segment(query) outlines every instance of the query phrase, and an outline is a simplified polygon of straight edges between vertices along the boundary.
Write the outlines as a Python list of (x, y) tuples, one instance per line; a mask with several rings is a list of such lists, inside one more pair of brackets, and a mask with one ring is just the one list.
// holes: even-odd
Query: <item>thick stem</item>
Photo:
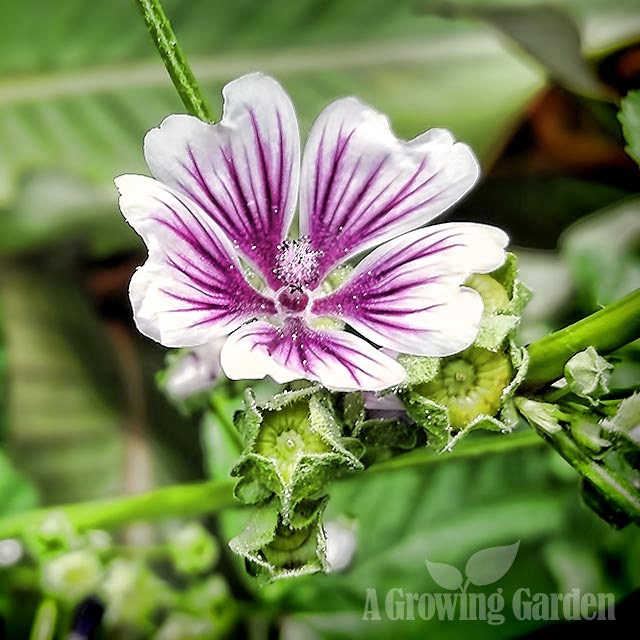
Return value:
[(563, 376), (564, 366), (570, 357), (592, 345), (599, 353), (606, 354), (640, 338), (640, 288), (623, 298), (571, 325), (553, 333), (529, 345), (528, 349), (530, 360), (525, 382), (526, 387), (535, 388), (554, 381)]
[(135, 0), (142, 14), (150, 34), (177, 91), (184, 105), (189, 113), (205, 121), (213, 121), (213, 115), (203, 95), (181, 48), (178, 43), (169, 21), (166, 16), (159, 0)]

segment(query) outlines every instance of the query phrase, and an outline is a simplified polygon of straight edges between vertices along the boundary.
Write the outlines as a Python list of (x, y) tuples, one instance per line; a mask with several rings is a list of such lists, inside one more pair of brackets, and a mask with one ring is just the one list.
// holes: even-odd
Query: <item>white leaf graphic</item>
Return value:
[(437, 563), (431, 562), (425, 559), (426, 565), (429, 573), (434, 581), (441, 587), (450, 590), (457, 589), (461, 587), (463, 581), (463, 577), (460, 571), (454, 566), (442, 563)]
[(465, 567), (465, 572), (466, 576), (473, 585), (480, 586), (488, 585), (497, 581), (505, 575), (512, 565), (514, 561), (521, 541), (517, 541), (516, 543), (506, 546), (491, 547), (477, 552), (470, 557)]

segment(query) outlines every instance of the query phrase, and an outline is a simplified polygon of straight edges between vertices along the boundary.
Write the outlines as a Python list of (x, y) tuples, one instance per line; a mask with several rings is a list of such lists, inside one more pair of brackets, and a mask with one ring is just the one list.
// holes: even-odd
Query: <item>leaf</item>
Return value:
[(629, 155), (640, 165), (640, 91), (631, 91), (621, 102), (621, 109), (618, 116), (622, 127), (624, 136), (627, 143), (626, 150)]
[(640, 200), (637, 196), (624, 199), (581, 220), (566, 230), (561, 240), (561, 251), (572, 271), (585, 312), (594, 311), (620, 298), (634, 290), (640, 280), (640, 256), (637, 249), (640, 238)]
[[(86, 11), (86, 5), (78, 0), (35, 0), (27, 5), (15, 2), (5, 17), (0, 60), (0, 208), (0, 254), (16, 254), (73, 236), (88, 243), (93, 252), (102, 255), (141, 246), (137, 237), (118, 215), (113, 177), (124, 172), (145, 172), (141, 143), (145, 132), (172, 112), (184, 112), (133, 2), (106, 3)], [(341, 95), (356, 95), (388, 114), (398, 135), (410, 138), (432, 126), (445, 126), (471, 145), (484, 161), (494, 156), (517, 119), (544, 84), (542, 77), (503, 49), (492, 34), (480, 25), (449, 24), (434, 18), (416, 18), (407, 0), (398, 3), (301, 0), (294, 5), (284, 0), (245, 0), (239, 3), (170, 0), (164, 5), (198, 78), (217, 113), (222, 85), (232, 78), (257, 69), (277, 75), (293, 98), (304, 133), (325, 104)]]
[(117, 372), (108, 339), (75, 282), (70, 278), (42, 270), (15, 267), (3, 269), (0, 298), (4, 311), (4, 325), (7, 342), (7, 412), (6, 445), (17, 468), (32, 477), (40, 489), (46, 502), (64, 502), (110, 495), (120, 490), (123, 447), (121, 427), (123, 420), (122, 400)]
[(501, 31), (523, 50), (543, 66), (556, 81), (574, 91), (587, 96), (600, 98), (611, 97), (610, 90), (600, 82), (593, 68), (587, 63), (582, 50), (581, 35), (576, 22), (568, 12), (555, 6), (547, 4), (531, 5), (496, 6), (495, 4), (473, 4), (455, 1), (442, 3), (444, 10), (448, 12), (452, 11), (482, 19)]
[(505, 575), (511, 567), (514, 561), (520, 545), (520, 540), (511, 545), (492, 547), (478, 551), (470, 557), (465, 566), (465, 574), (472, 584), (479, 586), (483, 586), (491, 584), (497, 581)]
[(459, 589), (463, 583), (463, 577), (459, 570), (455, 566), (442, 563), (435, 563), (425, 559), (427, 569), (432, 578), (439, 586), (449, 590)]

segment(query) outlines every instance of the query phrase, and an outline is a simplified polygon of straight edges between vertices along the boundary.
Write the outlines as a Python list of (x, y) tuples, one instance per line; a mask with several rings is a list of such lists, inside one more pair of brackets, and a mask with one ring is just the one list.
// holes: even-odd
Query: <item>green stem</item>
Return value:
[(55, 632), (58, 613), (56, 603), (52, 600), (47, 598), (40, 603), (36, 612), (30, 634), (29, 640), (53, 640)]
[(579, 321), (547, 336), (529, 345), (528, 350), (530, 358), (525, 384), (528, 388), (535, 388), (554, 381), (562, 377), (566, 362), (575, 354), (592, 345), (599, 353), (606, 354), (640, 338), (640, 288), (623, 298)]
[(600, 490), (609, 501), (617, 506), (621, 512), (632, 518), (635, 522), (640, 523), (640, 494), (623, 478), (618, 476), (615, 472), (584, 452), (564, 429), (551, 432), (533, 423), (532, 427), (536, 430), (540, 437), (546, 441), (589, 482)]
[(215, 415), (220, 426), (234, 444), (236, 448), (236, 453), (238, 456), (244, 447), (239, 434), (232, 420), (227, 414), (225, 404), (221, 395), (214, 393), (210, 399), (210, 405), (213, 415)]
[(93, 501), (33, 510), (10, 516), (0, 520), (0, 539), (24, 534), (25, 529), (39, 525), (50, 515), (57, 512), (63, 513), (74, 526), (80, 530), (96, 528), (111, 528), (137, 521), (145, 521), (176, 517), (193, 517), (239, 506), (233, 495), (234, 481), (230, 480), (171, 486), (154, 490), (144, 494)]
[[(203, 483), (178, 485), (154, 490), (142, 495), (120, 497), (106, 500), (92, 501), (65, 506), (45, 508), (21, 513), (0, 520), (0, 539), (22, 535), (26, 529), (41, 523), (53, 512), (62, 512), (77, 529), (112, 528), (136, 521), (180, 517), (194, 517), (217, 512), (227, 508), (243, 506), (233, 497), (233, 481), (215, 481)], [(464, 442), (450, 453), (440, 455), (424, 450), (415, 450), (371, 467), (366, 473), (381, 473), (408, 468), (432, 466), (448, 460), (480, 457), (543, 445), (542, 441), (531, 430), (501, 437), (490, 437)]]
[(205, 121), (213, 121), (213, 115), (202, 93), (184, 54), (178, 43), (169, 21), (164, 12), (160, 0), (134, 0), (141, 12), (150, 34), (175, 87), (184, 105), (189, 113)]
[(468, 440), (446, 453), (439, 454), (428, 448), (415, 449), (407, 453), (373, 465), (367, 470), (367, 474), (383, 473), (410, 468), (432, 466), (455, 459), (457, 460), (483, 457), (489, 455), (515, 451), (544, 445), (534, 431), (526, 430), (507, 436), (492, 436), (475, 440)]

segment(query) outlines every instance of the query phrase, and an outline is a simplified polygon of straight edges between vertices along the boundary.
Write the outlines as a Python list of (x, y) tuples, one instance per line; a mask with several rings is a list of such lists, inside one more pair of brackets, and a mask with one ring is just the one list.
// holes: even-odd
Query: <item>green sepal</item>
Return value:
[(424, 357), (405, 354), (399, 354), (397, 360), (407, 372), (407, 377), (400, 387), (400, 390), (410, 388), (416, 385), (428, 383), (435, 379), (439, 372), (441, 359), (434, 357)]
[(597, 353), (594, 347), (590, 346), (588, 348), (572, 356), (564, 366), (564, 376), (570, 389), (575, 395), (595, 401), (603, 395), (609, 392), (609, 380), (613, 366)]
[(343, 438), (329, 394), (315, 385), (279, 394), (262, 406), (257, 405), (252, 394), (247, 393), (245, 410), (236, 414), (235, 423), (245, 443), (245, 449), (231, 473), (241, 479), (236, 488), (236, 497), (250, 504), (260, 503), (274, 494), (277, 498), (283, 523), (290, 524), (300, 501), (308, 499), (317, 500), (326, 494), (329, 482), (346, 471), (363, 469), (362, 464), (350, 449), (354, 443)]
[(505, 264), (495, 271), (488, 275), (476, 274), (470, 277), (466, 284), (478, 291), (482, 296), (485, 307), (475, 345), (494, 352), (500, 350), (508, 337), (513, 336), (519, 326), (523, 309), (531, 298), (531, 290), (518, 279), (518, 271), (517, 258), (514, 253), (507, 253)]
[(380, 447), (404, 449), (411, 449), (416, 446), (417, 436), (415, 427), (406, 420), (385, 417), (379, 418), (373, 418), (368, 416), (362, 391), (345, 394), (342, 405), (343, 421), (350, 430), (354, 440), (363, 446), (360, 456), (352, 449), (357, 458), (361, 459), (365, 452), (364, 447)]
[(613, 417), (602, 422), (603, 431), (632, 468), (640, 469), (640, 394), (636, 393), (622, 401)]
[(317, 502), (307, 501), (292, 523), (285, 524), (280, 514), (280, 506), (277, 500), (272, 500), (254, 510), (244, 531), (228, 543), (231, 549), (244, 558), (250, 574), (267, 582), (309, 574), (327, 570), (326, 555), (326, 542), (321, 519), (327, 501), (325, 497)]

